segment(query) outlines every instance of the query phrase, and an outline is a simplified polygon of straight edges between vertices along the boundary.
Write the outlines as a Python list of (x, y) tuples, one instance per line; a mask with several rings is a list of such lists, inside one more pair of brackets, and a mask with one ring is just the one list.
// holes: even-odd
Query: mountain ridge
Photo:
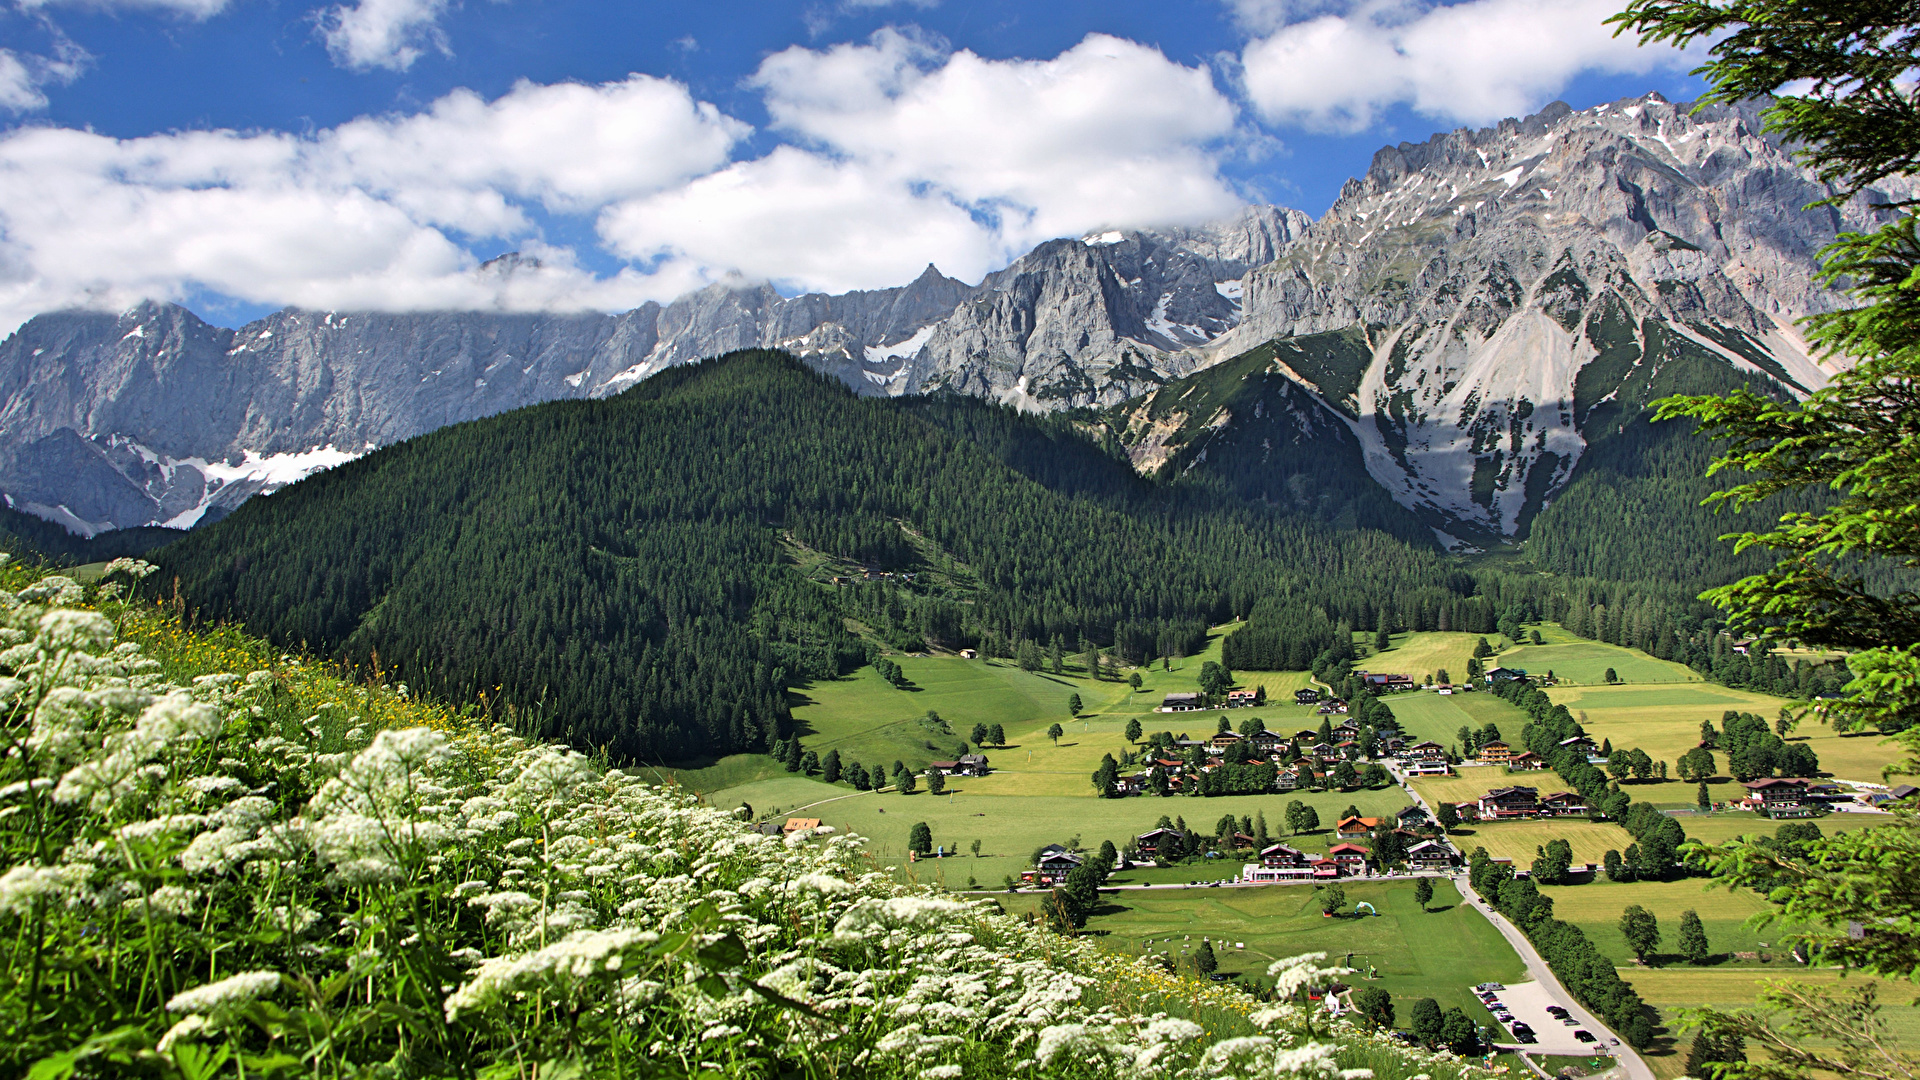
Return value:
[[(1804, 393), (1825, 380), (1791, 321), (1840, 302), (1815, 280), (1814, 254), (1835, 230), (1870, 221), (1863, 203), (1813, 213), (1801, 208), (1827, 191), (1766, 138), (1750, 105), (1689, 112), (1654, 95), (1575, 112), (1559, 102), (1528, 118), (1384, 148), (1319, 221), (1279, 207), (1251, 207), (1236, 219), (1203, 228), (1119, 231), (1048, 241), (973, 287), (928, 270), (897, 289), (785, 298), (766, 285), (726, 283), (615, 315), (278, 312), (233, 331), (210, 326), (179, 306), (148, 304), (122, 314), (62, 313), (35, 318), (0, 345), (0, 487), (10, 503), (83, 533), (138, 524), (196, 525), (308, 471), (445, 425), (540, 401), (614, 394), (668, 367), (742, 347), (782, 348), (868, 396), (960, 392), (1035, 410), (1115, 407), (1275, 342), (1275, 371), (1307, 394), (1260, 405), (1290, 411), (1306, 432), (1343, 424), (1371, 481), (1454, 545), (1511, 539), (1574, 474), (1586, 446), (1585, 417), (1636, 367), (1680, 349), (1700, 351)], [(1121, 424), (1143, 469), (1165, 463), (1148, 429)], [(502, 257), (487, 272), (512, 273), (516, 257)]]

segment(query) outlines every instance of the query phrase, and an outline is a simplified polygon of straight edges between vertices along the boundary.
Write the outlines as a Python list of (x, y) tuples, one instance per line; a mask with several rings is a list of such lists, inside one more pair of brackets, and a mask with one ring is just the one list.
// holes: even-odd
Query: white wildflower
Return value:
[(445, 1007), (447, 1019), (452, 1023), (464, 1012), (482, 1010), (535, 988), (564, 996), (619, 969), (624, 950), (647, 939), (637, 930), (625, 929), (600, 932), (579, 931), (554, 944), (529, 954), (489, 959), (482, 964), (473, 978), (448, 997)]
[(206, 1016), (197, 1013), (188, 1015), (171, 1026), (162, 1036), (155, 1048), (162, 1056), (170, 1055), (173, 1047), (182, 1039), (206, 1032), (213, 1026)]
[(217, 1014), (270, 994), (280, 986), (283, 977), (274, 971), (254, 971), (239, 974), (176, 995), (166, 1003), (166, 1009), (171, 1012), (182, 1013)]
[(14, 866), (0, 879), (0, 912), (23, 915), (28, 913), (36, 900), (68, 900), (83, 888), (90, 875), (89, 867), (71, 865), (43, 866), (27, 863)]
[(55, 609), (42, 616), (37, 625), (40, 646), (49, 651), (55, 651), (75, 649), (91, 653), (103, 650), (111, 644), (113, 635), (113, 623), (98, 612), (67, 609)]

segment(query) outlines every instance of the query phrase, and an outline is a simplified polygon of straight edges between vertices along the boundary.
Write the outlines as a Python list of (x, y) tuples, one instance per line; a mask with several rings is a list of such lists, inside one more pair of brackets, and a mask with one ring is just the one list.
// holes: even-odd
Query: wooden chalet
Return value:
[(1357, 673), (1365, 685), (1373, 688), (1390, 690), (1411, 689), (1416, 685), (1410, 676), (1403, 674), (1375, 673), (1362, 671)]
[(1039, 853), (1034, 869), (1022, 871), (1021, 879), (1023, 884), (1044, 887), (1052, 887), (1064, 883), (1068, 875), (1085, 861), (1083, 856), (1072, 852), (1059, 845), (1049, 845)]
[(1412, 868), (1418, 870), (1446, 870), (1455, 864), (1457, 854), (1449, 845), (1437, 840), (1428, 840), (1414, 845), (1406, 851), (1406, 859)]
[(1248, 689), (1229, 690), (1226, 695), (1226, 708), (1254, 707), (1257, 702), (1257, 691)]
[(1562, 817), (1585, 816), (1590, 812), (1585, 797), (1571, 791), (1562, 791), (1542, 796), (1539, 801), (1540, 811), (1550, 816)]
[(1521, 753), (1513, 755), (1507, 760), (1506, 764), (1509, 769), (1517, 769), (1531, 771), (1537, 771), (1547, 768), (1548, 764), (1544, 759), (1530, 751), (1522, 751)]
[(1202, 695), (1196, 692), (1178, 692), (1165, 695), (1162, 704), (1156, 711), (1166, 713), (1197, 711), (1205, 706)]
[(1446, 758), (1446, 748), (1439, 743), (1431, 741), (1425, 741), (1405, 748), (1405, 757), (1414, 760), (1435, 761), (1444, 762)]
[(1744, 803), (1750, 808), (1762, 813), (1769, 818), (1787, 818), (1810, 817), (1814, 812), (1809, 796), (1812, 785), (1806, 780), (1798, 778), (1767, 778), (1743, 783), (1748, 793)]
[(1296, 690), (1294, 694), (1296, 704), (1303, 705), (1313, 705), (1319, 703), (1321, 699), (1320, 690), (1309, 688)]
[(1539, 811), (1538, 789), (1526, 786), (1512, 786), (1491, 790), (1482, 795), (1478, 801), (1479, 819), (1487, 821), (1507, 820), (1535, 816)]
[(1432, 819), (1424, 807), (1416, 804), (1405, 807), (1396, 813), (1395, 817), (1397, 826), (1401, 828), (1413, 828), (1425, 826), (1431, 823)]
[(1341, 839), (1351, 839), (1368, 836), (1387, 820), (1379, 817), (1351, 817), (1342, 819), (1336, 826), (1336, 836)]
[(1406, 761), (1401, 771), (1410, 776), (1447, 776), (1452, 774), (1452, 767), (1443, 759), (1414, 759)]
[(1477, 752), (1478, 759), (1489, 764), (1507, 764), (1512, 758), (1512, 749), (1506, 742), (1495, 740), (1482, 745)]
[(988, 760), (984, 755), (974, 754), (966, 754), (953, 761), (938, 761), (930, 762), (927, 769), (928, 774), (939, 770), (943, 775), (962, 776), (986, 776), (989, 772)]
[(1351, 876), (1360, 876), (1367, 874), (1367, 864), (1370, 853), (1369, 849), (1352, 843), (1339, 843), (1328, 848), (1327, 856), (1339, 866), (1343, 874)]
[(1161, 843), (1170, 837), (1178, 838), (1184, 843), (1186, 836), (1175, 829), (1160, 827), (1138, 835), (1134, 839), (1135, 850), (1146, 856), (1157, 857)]

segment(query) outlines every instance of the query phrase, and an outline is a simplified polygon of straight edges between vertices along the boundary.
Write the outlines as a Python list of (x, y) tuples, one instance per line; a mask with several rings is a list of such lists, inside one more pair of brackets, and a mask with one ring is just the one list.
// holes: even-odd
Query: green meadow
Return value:
[[(1275, 959), (1323, 951), (1330, 962), (1356, 968), (1364, 974), (1354, 985), (1383, 987), (1393, 996), (1403, 1025), (1412, 1002), (1426, 996), (1463, 1009), (1479, 1023), (1493, 1022), (1469, 988), (1484, 981), (1517, 982), (1526, 978), (1520, 958), (1484, 918), (1462, 903), (1452, 882), (1437, 879), (1430, 912), (1415, 903), (1411, 880), (1343, 881), (1348, 904), (1345, 917), (1327, 918), (1321, 913), (1319, 888), (1307, 884), (1233, 888), (1108, 892), (1087, 926), (1108, 949), (1135, 955), (1165, 955), (1177, 962), (1189, 958), (1204, 936), (1211, 939), (1222, 973), (1259, 979)], [(1011, 912), (1035, 911), (1041, 901), (1037, 895), (998, 896)], [(1378, 915), (1351, 915), (1360, 901), (1371, 905)], [(1370, 968), (1378, 980), (1363, 977)]]
[[(1081, 845), (1094, 850), (1106, 839), (1122, 849), (1131, 838), (1154, 827), (1161, 815), (1185, 819), (1189, 827), (1210, 834), (1222, 815), (1249, 816), (1264, 814), (1273, 835), (1306, 850), (1324, 850), (1333, 840), (1332, 826), (1338, 813), (1351, 803), (1368, 816), (1392, 813), (1407, 803), (1400, 789), (1252, 796), (1095, 798), (1082, 777), (1087, 794), (1066, 796), (983, 794), (976, 786), (984, 781), (955, 777), (947, 794), (856, 793), (844, 784), (832, 786), (784, 773), (779, 777), (711, 792), (708, 800), (719, 808), (749, 803), (761, 817), (818, 817), (826, 824), (867, 837), (874, 859), (922, 881), (942, 881), (950, 888), (966, 888), (969, 877), (986, 887), (999, 887), (1007, 875), (1017, 879), (1038, 847), (1079, 837)], [(961, 852), (957, 858), (907, 863), (907, 842), (913, 824), (927, 821), (936, 844)], [(1285, 805), (1294, 797), (1315, 807), (1324, 828), (1318, 833), (1288, 838), (1283, 822)], [(1238, 877), (1242, 859), (1225, 859), (1202, 877)], [(972, 840), (982, 841), (981, 857), (970, 855)]]

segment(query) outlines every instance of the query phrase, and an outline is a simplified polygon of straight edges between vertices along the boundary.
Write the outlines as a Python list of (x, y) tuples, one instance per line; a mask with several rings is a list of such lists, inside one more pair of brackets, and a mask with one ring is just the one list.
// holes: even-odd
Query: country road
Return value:
[[(1455, 879), (1456, 886), (1468, 904), (1481, 913), (1502, 935), (1521, 958), (1534, 980), (1554, 993), (1555, 998), (1588, 1030), (1603, 1037), (1618, 1040), (1620, 1036), (1600, 1022), (1571, 995), (1565, 989), (1525, 936), (1507, 920), (1485, 904), (1461, 875)], [(1639, 1054), (1621, 1040), (1618, 1045), (1606, 1046), (1625, 1067), (1628, 1080), (1655, 1080), (1655, 1075)]]

